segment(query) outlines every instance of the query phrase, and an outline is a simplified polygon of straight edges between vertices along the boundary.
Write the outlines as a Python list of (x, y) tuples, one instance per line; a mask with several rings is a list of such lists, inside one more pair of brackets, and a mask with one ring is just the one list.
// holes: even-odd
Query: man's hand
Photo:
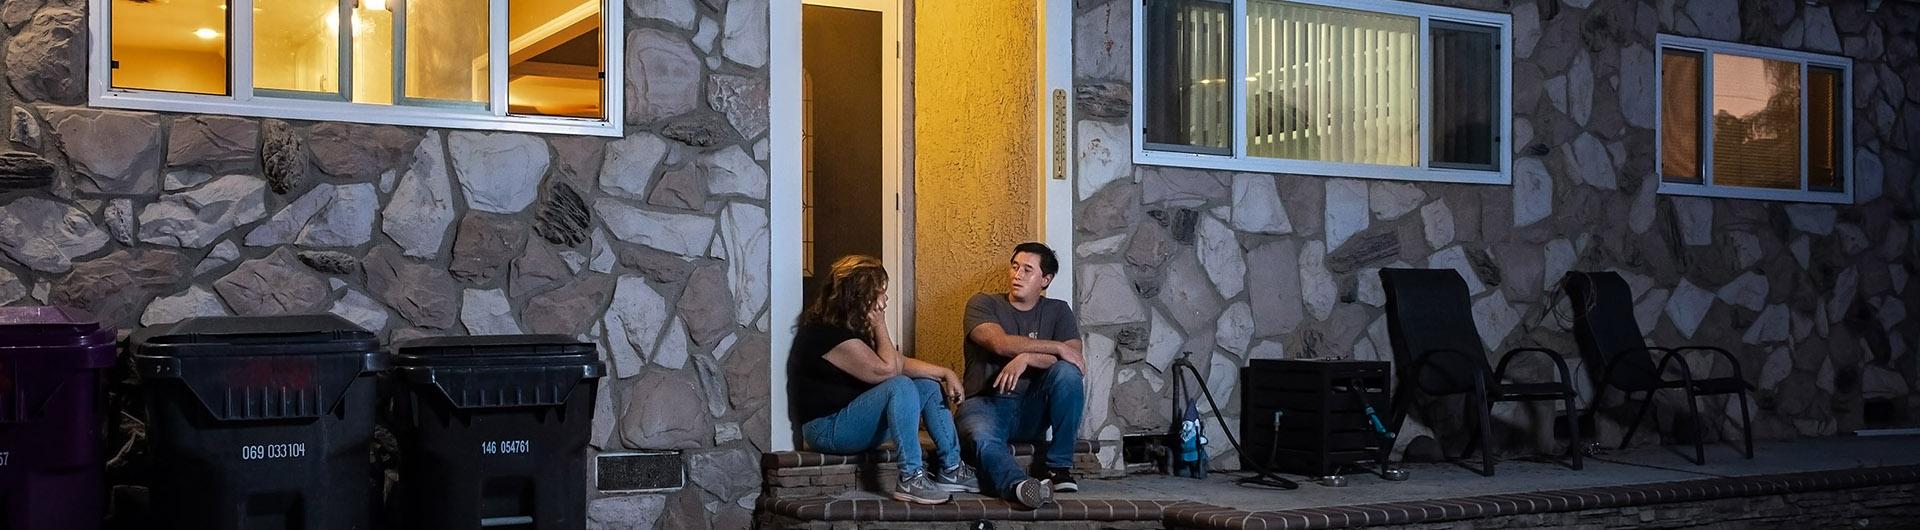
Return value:
[(995, 389), (1004, 394), (1009, 394), (1016, 390), (1020, 379), (1027, 367), (1027, 354), (1021, 354), (1009, 360), (996, 377), (993, 383)]
[(1084, 354), (1072, 348), (1060, 343), (1059, 351), (1057, 355), (1061, 360), (1070, 363), (1078, 368), (1084, 373), (1086, 372), (1086, 363)]

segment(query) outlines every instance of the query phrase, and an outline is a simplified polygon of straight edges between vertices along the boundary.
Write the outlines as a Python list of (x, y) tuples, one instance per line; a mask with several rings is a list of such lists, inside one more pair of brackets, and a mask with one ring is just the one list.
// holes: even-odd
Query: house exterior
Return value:
[[(1405, 20), (1468, 20), (1501, 34), (1506, 86), (1490, 104), (1511, 111), (1485, 114), (1511, 128), (1493, 140), (1507, 160), (1468, 176), (1394, 167), (1339, 167), (1270, 160), (1309, 155), (1260, 153), (1258, 123), (1290, 123), (1262, 115), (1260, 64), (1290, 66), (1287, 56), (1249, 59), (1240, 76), (1250, 103), (1221, 106), (1245, 114), (1247, 140), (1237, 154), (1192, 156), (1203, 135), (1176, 137), (1183, 145), (1150, 145), (1156, 104), (1142, 85), (1180, 79), (1179, 71), (1145, 76), (1144, 57), (1170, 57), (1140, 48), (1150, 2), (1079, 2), (1074, 33), (1079, 198), (1075, 208), (1076, 297), (1092, 358), (1115, 359), (1112, 373), (1096, 364), (1089, 387), (1112, 386), (1107, 410), (1090, 411), (1101, 438), (1165, 428), (1167, 363), (1186, 350), (1228, 409), (1221, 424), (1238, 432), (1236, 370), (1249, 359), (1315, 357), (1392, 359), (1377, 270), (1383, 267), (1455, 268), (1467, 278), (1483, 344), (1496, 355), (1514, 347), (1541, 346), (1567, 353), (1584, 396), (1594, 395), (1573, 340), (1568, 305), (1555, 288), (1568, 270), (1619, 270), (1632, 284), (1636, 318), (1653, 344), (1714, 344), (1734, 352), (1742, 377), (1754, 384), (1755, 436), (1766, 439), (1830, 436), (1913, 414), (1914, 338), (1904, 284), (1914, 268), (1914, 143), (1920, 129), (1920, 95), (1913, 82), (1920, 9), (1907, 2), (1595, 2), (1309, 2), (1313, 7), (1401, 13)], [(1754, 83), (1734, 76), (1736, 59), (1764, 56), (1784, 64), (1844, 65), (1846, 93), (1833, 99), (1847, 117), (1825, 137), (1851, 134), (1837, 156), (1848, 183), (1824, 193), (1785, 192), (1762, 201), (1743, 186), (1699, 187), (1701, 157), (1670, 139), (1698, 133), (1700, 119), (1661, 109), (1704, 100), (1678, 62), (1702, 56), (1716, 57), (1723, 103)], [(1509, 451), (1552, 449), (1552, 409), (1503, 405), (1494, 409), (1503, 424), (1544, 426), (1495, 434)], [(1459, 429), (1456, 410), (1436, 407), (1401, 428), (1400, 449), (1433, 430)], [(1716, 146), (1714, 182), (1742, 183), (1738, 141), (1697, 137)], [(1616, 393), (1601, 406), (1597, 439), (1616, 444), (1630, 416)], [(1737, 440), (1738, 402), (1707, 412), (1718, 437)], [(1256, 0), (1178, 5), (1243, 9), (1251, 22), (1279, 4)], [(1474, 105), (1457, 94), (1428, 101), (1433, 109)], [(1444, 131), (1433, 131), (1435, 160), (1411, 165), (1438, 168)], [(1450, 78), (1423, 84), (1428, 97), (1462, 81)], [(1518, 372), (1550, 379), (1552, 367), (1543, 363)], [(1249, 22), (1256, 41), (1277, 32)], [(1310, 174), (1267, 171), (1285, 163)], [(1232, 462), (1224, 443), (1210, 450)]]
[[(1071, 59), (1071, 236), (1049, 241), (1072, 258), (1070, 299), (1079, 310), (1090, 362), (1088, 434), (1104, 441), (1165, 430), (1170, 359), (1188, 350), (1227, 410), (1207, 427), (1238, 429), (1236, 368), (1259, 358), (1390, 358), (1376, 269), (1391, 266), (1459, 268), (1470, 280), (1483, 341), (1490, 349), (1539, 345), (1572, 352), (1570, 333), (1550, 314), (1557, 281), (1567, 270), (1618, 269), (1635, 285), (1636, 315), (1654, 340), (1728, 346), (1756, 392), (1756, 435), (1771, 439), (1826, 436), (1915, 417), (1917, 327), (1906, 319), (1920, 196), (1913, 189), (1920, 125), (1920, 6), (1908, 2), (1550, 1), (1489, 2), (1051, 0), (1072, 26), (1052, 34)], [(109, 0), (26, 0), (3, 7), (8, 151), (0, 160), (0, 303), (77, 305), (124, 329), (200, 315), (335, 312), (391, 340), (447, 334), (562, 333), (598, 343), (610, 368), (597, 393), (593, 446), (599, 452), (678, 451), (686, 485), (665, 491), (596, 493), (590, 516), (602, 526), (745, 527), (759, 491), (759, 453), (787, 448), (778, 378), (797, 297), (777, 277), (800, 266), (781, 241), (796, 167), (795, 70), (780, 47), (796, 44), (798, 0), (649, 0), (585, 2), (566, 12), (519, 14), (502, 4), (467, 13), (467, 33), (433, 35), (474, 54), (436, 64), (406, 45), (407, 7), (340, 1), (330, 49), (274, 52), (272, 15), (247, 15), (249, 1), (152, 23), (208, 63), (140, 65), (152, 41), (109, 19), (162, 4)], [(1788, 65), (1753, 69), (1764, 88), (1792, 70), (1795, 89), (1727, 97), (1795, 105), (1796, 123), (1722, 141), (1719, 132), (1762, 128), (1716, 117), (1708, 75), (1737, 80), (1735, 61)], [(1359, 123), (1350, 113), (1310, 114), (1273, 105), (1284, 89), (1360, 94), (1343, 108), (1399, 108), (1367, 131), (1322, 144), (1400, 145), (1390, 153), (1338, 154), (1272, 139), (1315, 137), (1311, 127)], [(1317, 56), (1233, 52), (1280, 38), (1247, 30), (1313, 18), (1317, 28), (1357, 28), (1388, 43)], [(1484, 50), (1482, 68), (1437, 66), (1409, 43), (1442, 37), (1447, 50)], [(1347, 61), (1370, 52), (1408, 54), (1331, 78), (1296, 67)], [(342, 75), (313, 86), (279, 70), (306, 60)], [(1518, 452), (1553, 443), (1513, 428), (1502, 445)], [(1541, 424), (1548, 410), (1497, 408), (1506, 422)], [(1207, 39), (1218, 45), (1210, 54), (1173, 54), (1164, 44)], [(1402, 440), (1451, 426), (1417, 417)], [(1730, 118), (1759, 116), (1779, 106), (1754, 102)], [(1452, 136), (1432, 124), (1458, 122), (1476, 134)], [(1661, 114), (1695, 101), (1692, 122)], [(1227, 65), (1203, 75), (1165, 65)], [(1601, 419), (1602, 440), (1618, 437), (1617, 420)], [(1102, 462), (1119, 467), (1118, 443), (1107, 444)], [(1231, 466), (1234, 455), (1215, 443), (1216, 465)], [(1790, 175), (1790, 192), (1763, 191)], [(1769, 165), (1739, 164), (1770, 152)]]

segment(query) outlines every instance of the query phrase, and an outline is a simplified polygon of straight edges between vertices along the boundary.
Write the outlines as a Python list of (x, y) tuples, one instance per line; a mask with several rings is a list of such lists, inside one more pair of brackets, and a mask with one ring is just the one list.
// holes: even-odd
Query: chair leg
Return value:
[(1391, 420), (1386, 426), (1391, 432), (1398, 433), (1401, 429), (1402, 424), (1409, 412), (1411, 402), (1411, 394), (1406, 383), (1404, 381), (1395, 389), (1389, 413)]
[[(1604, 398), (1607, 393), (1608, 384), (1601, 384), (1597, 386), (1595, 394), (1588, 403), (1592, 406), (1582, 412), (1593, 418), (1597, 427), (1604, 404)], [(1596, 441), (1598, 441), (1598, 433), (1589, 433), (1595, 436)], [(1630, 393), (1626, 394), (1630, 397)]]
[(1744, 389), (1738, 394), (1741, 401), (1743, 436), (1745, 444), (1746, 458), (1750, 460), (1754, 458), (1754, 438), (1752, 433), (1752, 429), (1747, 395)]
[[(1639, 425), (1651, 408), (1654, 400), (1654, 391), (1648, 390), (1639, 411), (1620, 442), (1619, 449), (1623, 450), (1627, 448)], [(1627, 392), (1627, 398), (1629, 404), (1632, 401), (1631, 392)]]
[(1482, 460), (1482, 475), (1489, 477), (1495, 476), (1495, 461), (1491, 450), (1492, 436), (1491, 414), (1490, 403), (1483, 393), (1478, 398), (1474, 413), (1479, 417), (1477, 437), (1478, 441), (1478, 447)]
[[(1469, 425), (1467, 433), (1469, 437), (1465, 446), (1458, 459), (1464, 460), (1477, 455), (1480, 439), (1478, 424)], [(1478, 417), (1474, 411), (1476, 407), (1476, 400), (1472, 395), (1468, 395), (1462, 401), (1461, 418), (1468, 421), (1473, 421)]]
[(1565, 400), (1569, 422), (1569, 432), (1570, 438), (1569, 451), (1572, 463), (1572, 469), (1577, 470), (1583, 469), (1583, 461), (1584, 445), (1580, 428), (1581, 418), (1573, 396), (1569, 395)]
[(1408, 390), (1406, 382), (1402, 380), (1399, 385), (1395, 385), (1394, 391), (1388, 413), (1391, 420), (1384, 426), (1394, 435), (1392, 440), (1382, 442), (1377, 456), (1378, 464), (1382, 469), (1382, 476), (1385, 477), (1385, 470), (1397, 441), (1404, 421), (1409, 412), (1410, 406), (1411, 394)]
[(1703, 419), (1700, 414), (1696, 396), (1691, 388), (1686, 388), (1686, 399), (1689, 407), (1694, 430), (1694, 440), (1696, 447), (1696, 457), (1693, 462), (1697, 465), (1705, 465), (1704, 450), (1704, 439), (1705, 431)]

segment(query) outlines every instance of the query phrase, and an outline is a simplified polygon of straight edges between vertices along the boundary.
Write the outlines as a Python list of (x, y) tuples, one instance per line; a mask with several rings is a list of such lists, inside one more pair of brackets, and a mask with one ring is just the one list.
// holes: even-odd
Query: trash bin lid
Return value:
[(580, 341), (570, 336), (554, 334), (519, 334), (509, 335), (461, 336), (420, 338), (401, 342), (395, 346), (392, 362), (395, 366), (472, 366), (533, 365), (542, 366), (590, 364), (599, 362), (593, 344)]
[(379, 342), (374, 334), (338, 316), (330, 314), (230, 317), (193, 317), (171, 325), (145, 328), (130, 339), (135, 355), (149, 357), (179, 357), (233, 355), (306, 355), (330, 353), (361, 353), (380, 352)]
[(20, 362), (29, 358), (39, 359), (43, 362), (58, 362), (60, 366), (91, 369), (107, 368), (113, 365), (118, 349), (117, 339), (118, 333), (115, 329), (104, 328), (82, 336), (64, 337), (58, 335), (34, 336), (29, 338), (38, 339), (40, 343), (28, 341), (8, 341), (11, 337), (0, 340), (0, 366), (9, 361)]
[(86, 311), (75, 308), (52, 306), (19, 306), (15, 307), (0, 307), (0, 344), (17, 345), (68, 345), (91, 335), (100, 329), (97, 319)]

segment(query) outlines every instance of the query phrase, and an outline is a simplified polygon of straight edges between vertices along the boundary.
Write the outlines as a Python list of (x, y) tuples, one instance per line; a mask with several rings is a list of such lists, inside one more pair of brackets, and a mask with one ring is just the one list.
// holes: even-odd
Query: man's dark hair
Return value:
[(1043, 275), (1050, 277), (1056, 275), (1060, 265), (1053, 250), (1044, 244), (1037, 242), (1025, 242), (1016, 246), (1012, 256), (1016, 257), (1020, 253), (1029, 253), (1040, 257), (1040, 265)]

